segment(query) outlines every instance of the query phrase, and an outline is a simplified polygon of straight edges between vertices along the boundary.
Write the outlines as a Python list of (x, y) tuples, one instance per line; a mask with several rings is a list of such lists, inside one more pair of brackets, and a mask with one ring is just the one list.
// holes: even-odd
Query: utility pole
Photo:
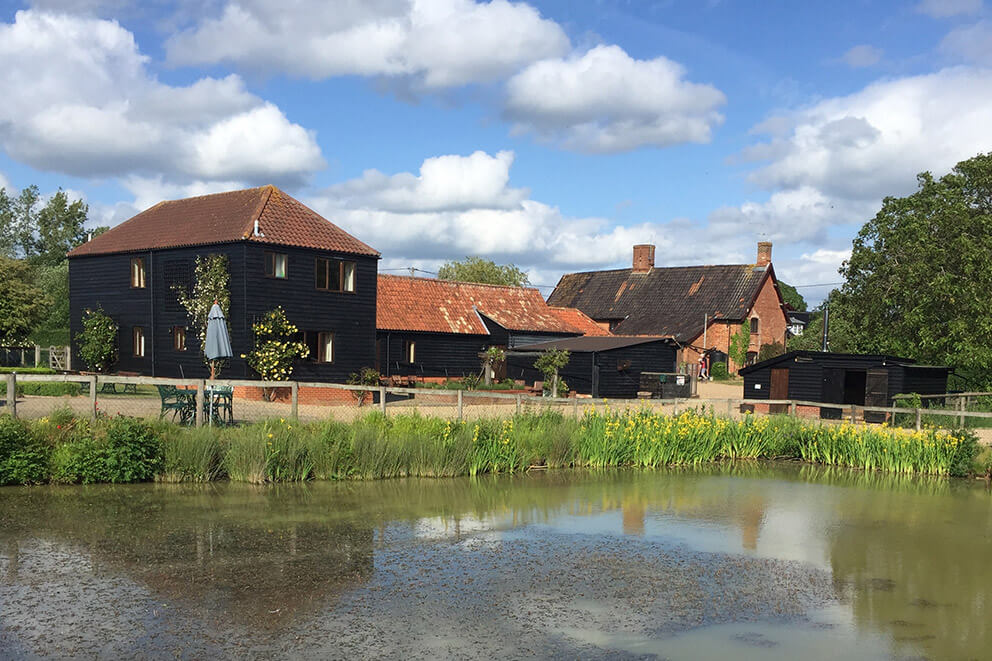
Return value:
[(823, 334), (822, 339), (822, 351), (827, 353), (829, 345), (828, 337), (829, 329), (829, 302), (826, 302), (824, 308)]

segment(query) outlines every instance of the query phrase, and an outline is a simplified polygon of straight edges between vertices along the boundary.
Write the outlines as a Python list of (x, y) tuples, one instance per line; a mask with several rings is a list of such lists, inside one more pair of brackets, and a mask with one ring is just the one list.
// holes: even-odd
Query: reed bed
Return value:
[[(460, 422), (412, 414), (388, 418), (376, 412), (351, 423), (330, 421), (302, 424), (283, 418), (233, 428), (189, 429), (125, 418), (90, 423), (62, 415), (57, 421), (24, 422), (0, 417), (0, 481), (11, 483), (58, 481), (102, 481), (103, 472), (89, 468), (96, 459), (115, 469), (112, 481), (129, 481), (129, 477), (176, 482), (205, 481), (220, 479), (255, 483), (342, 479), (375, 479), (399, 477), (437, 477), (507, 473), (546, 468), (585, 467), (589, 468), (691, 466), (723, 461), (787, 458), (811, 463), (879, 471), (943, 475), (963, 475), (986, 472), (975, 463), (978, 452), (975, 436), (969, 431), (948, 432), (926, 429), (919, 432), (881, 426), (820, 424), (783, 416), (723, 418), (704, 410), (688, 410), (672, 416), (648, 411), (612, 411), (605, 409), (574, 419), (557, 412), (526, 413), (510, 418)], [(137, 471), (127, 465), (131, 460), (143, 462)]]

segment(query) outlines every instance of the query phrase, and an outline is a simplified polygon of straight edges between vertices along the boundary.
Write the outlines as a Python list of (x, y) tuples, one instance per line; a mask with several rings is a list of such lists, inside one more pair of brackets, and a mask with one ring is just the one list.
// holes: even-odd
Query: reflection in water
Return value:
[[(175, 651), (238, 656), (246, 650), (292, 655), (300, 641), (329, 657), (352, 653), (428, 655), (466, 653), (610, 655), (618, 650), (682, 658), (682, 650), (730, 650), (757, 658), (816, 641), (836, 650), (859, 641), (861, 656), (982, 657), (989, 646), (992, 504), (988, 491), (974, 484), (751, 462), (677, 471), (550, 472), (534, 476), (312, 484), (259, 488), (242, 485), (0, 488), (0, 647), (25, 655), (109, 655)], [(46, 590), (63, 591), (61, 601), (41, 598)]]

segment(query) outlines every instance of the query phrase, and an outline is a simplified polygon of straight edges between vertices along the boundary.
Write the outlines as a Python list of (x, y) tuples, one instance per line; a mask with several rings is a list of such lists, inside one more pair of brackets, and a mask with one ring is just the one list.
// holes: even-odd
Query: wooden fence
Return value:
[[(5, 412), (18, 416), (17, 383), (78, 383), (88, 386), (88, 405), (85, 411), (94, 419), (98, 413), (97, 405), (100, 389), (107, 384), (145, 386), (168, 386), (196, 390), (195, 425), (205, 424), (203, 412), (205, 392), (207, 385), (254, 388), (270, 388), (289, 389), (290, 395), (284, 412), (295, 419), (300, 414), (300, 389), (309, 388), (369, 393), (377, 398), (375, 405), (383, 414), (396, 403), (390, 404), (388, 395), (422, 398), (428, 401), (444, 401), (444, 406), (452, 408), (453, 417), (464, 419), (465, 407), (482, 404), (501, 407), (504, 412), (521, 412), (524, 406), (552, 407), (564, 413), (581, 416), (585, 411), (605, 407), (615, 409), (648, 407), (668, 413), (675, 413), (682, 410), (704, 408), (718, 415), (739, 416), (745, 407), (758, 407), (760, 414), (769, 413), (774, 406), (783, 414), (795, 416), (817, 414), (812, 409), (829, 409), (840, 414), (843, 420), (854, 422), (863, 421), (866, 413), (873, 413), (883, 420), (893, 422), (898, 414), (919, 430), (925, 417), (945, 416), (959, 426), (964, 426), (966, 420), (992, 420), (992, 412), (922, 407), (908, 408), (899, 406), (877, 407), (785, 399), (777, 400), (731, 398), (711, 399), (698, 398), (659, 400), (594, 400), (582, 397), (556, 398), (492, 391), (473, 391), (399, 387), (351, 385), (317, 382), (219, 379), (212, 382), (202, 379), (179, 379), (135, 376), (62, 374), (48, 375), (10, 373), (5, 375)], [(939, 397), (983, 396), (992, 397), (992, 393), (961, 393)], [(59, 397), (47, 397), (55, 402), (60, 401)]]

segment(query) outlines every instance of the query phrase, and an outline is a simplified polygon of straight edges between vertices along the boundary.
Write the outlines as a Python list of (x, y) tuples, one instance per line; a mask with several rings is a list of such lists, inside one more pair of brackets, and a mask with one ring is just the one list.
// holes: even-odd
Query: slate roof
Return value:
[(671, 342), (671, 338), (652, 336), (611, 336), (587, 336), (554, 340), (535, 344), (528, 344), (509, 353), (513, 354), (542, 352), (547, 349), (563, 349), (575, 353), (601, 352), (660, 341)]
[[(163, 202), (159, 203), (69, 252), (69, 257), (133, 252), (234, 242), (243, 240), (257, 243), (299, 247), (378, 257), (379, 253), (275, 186), (260, 187)], [(259, 223), (260, 237), (253, 234), (256, 219)]]
[(820, 359), (837, 359), (841, 360), (850, 359), (868, 361), (873, 361), (883, 364), (890, 363), (917, 368), (930, 369), (942, 369), (947, 370), (951, 368), (939, 366), (929, 366), (917, 365), (914, 360), (885, 354), (857, 354), (799, 350), (794, 350), (751, 365), (739, 370), (740, 375), (748, 374), (783, 362), (802, 361), (809, 361), (814, 362)]
[(576, 307), (595, 320), (619, 320), (613, 331), (617, 335), (651, 335), (670, 336), (682, 342), (690, 341), (702, 333), (704, 317), (740, 320), (746, 316), (767, 275), (774, 277), (771, 265), (760, 267), (749, 265), (714, 265), (656, 268), (646, 273), (633, 273), (631, 269), (623, 269), (565, 274), (547, 301), (551, 306)]
[(609, 331), (598, 324), (591, 318), (580, 310), (576, 308), (548, 306), (552, 313), (565, 323), (582, 331), (585, 336), (607, 336), (612, 335)]
[(480, 315), (491, 319), (507, 330), (582, 334), (581, 330), (563, 321), (553, 313), (537, 289), (479, 284), (437, 279), (379, 274), (378, 279), (377, 308), (377, 329), (386, 330), (488, 335), (489, 331)]

